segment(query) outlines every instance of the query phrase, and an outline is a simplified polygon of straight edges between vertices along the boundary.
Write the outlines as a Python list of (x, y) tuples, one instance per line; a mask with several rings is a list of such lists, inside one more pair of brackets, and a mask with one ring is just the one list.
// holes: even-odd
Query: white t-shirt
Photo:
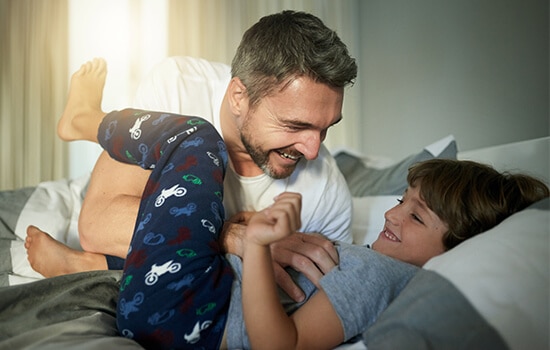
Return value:
[[(302, 223), (301, 232), (320, 232), (332, 240), (351, 243), (351, 197), (347, 185), (334, 160), (323, 144), (317, 159), (310, 161), (301, 160), (292, 175), (285, 179), (275, 180), (266, 175), (251, 177), (244, 177), (237, 174), (229, 166), (224, 183), (224, 201), (226, 218), (240, 211), (260, 210), (270, 205), (277, 194), (286, 191), (298, 192), (302, 194)], [(134, 108), (198, 116), (210, 121), (221, 135), (220, 118), (221, 103), (231, 77), (229, 66), (195, 58), (178, 56), (168, 58), (157, 65), (142, 82), (139, 86), (134, 104)]]

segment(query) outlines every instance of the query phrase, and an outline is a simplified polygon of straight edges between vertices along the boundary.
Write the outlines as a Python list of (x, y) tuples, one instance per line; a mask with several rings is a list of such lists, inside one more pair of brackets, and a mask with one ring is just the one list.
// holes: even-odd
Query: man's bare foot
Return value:
[(107, 270), (106, 257), (100, 254), (79, 251), (71, 248), (56, 240), (47, 233), (34, 226), (27, 227), (27, 236), (24, 244), (28, 255), (28, 261), (33, 269), (45, 277), (51, 277), (80, 272), (99, 270)]
[(99, 125), (105, 114), (101, 108), (102, 98), (107, 72), (106, 60), (100, 58), (96, 58), (82, 65), (79, 70), (72, 75), (69, 90), (68, 99), (63, 113), (57, 127), (57, 134), (64, 141), (84, 140), (97, 142), (97, 130)]

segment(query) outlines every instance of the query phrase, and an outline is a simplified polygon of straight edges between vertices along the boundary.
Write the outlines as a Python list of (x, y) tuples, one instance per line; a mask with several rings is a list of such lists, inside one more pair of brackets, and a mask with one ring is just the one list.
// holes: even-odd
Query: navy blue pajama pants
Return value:
[(165, 349), (181, 348), (208, 349), (219, 348), (225, 326), (233, 279), (232, 271), (221, 250), (218, 240), (224, 221), (224, 211), (222, 203), (224, 175), (228, 157), (224, 142), (211, 124), (201, 118), (154, 112), (128, 109), (109, 113), (104, 119), (98, 131), (98, 139), (103, 148), (116, 160), (141, 166), (152, 171), (143, 194), (129, 251), (125, 262), (117, 311), (117, 325), (121, 335), (134, 339), (146, 348)]

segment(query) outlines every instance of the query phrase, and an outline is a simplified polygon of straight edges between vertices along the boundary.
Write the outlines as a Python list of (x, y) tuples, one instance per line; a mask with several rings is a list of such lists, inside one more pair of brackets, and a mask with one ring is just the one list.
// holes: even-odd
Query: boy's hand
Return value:
[(277, 196), (273, 204), (269, 207), (255, 214), (250, 219), (246, 231), (246, 235), (245, 239), (250, 243), (266, 246), (272, 243), (290, 235), (297, 231), (301, 225), (301, 195), (298, 193), (285, 192)]

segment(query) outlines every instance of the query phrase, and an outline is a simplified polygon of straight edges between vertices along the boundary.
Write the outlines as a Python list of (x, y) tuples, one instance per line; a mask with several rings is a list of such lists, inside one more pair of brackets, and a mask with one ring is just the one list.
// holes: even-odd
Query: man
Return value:
[[(250, 212), (265, 209), (277, 194), (286, 191), (301, 192), (304, 204), (301, 231), (314, 234), (297, 234), (272, 246), (277, 278), (282, 287), (295, 300), (303, 299), (303, 294), (290, 280), (283, 268), (291, 265), (314, 281), (334, 266), (338, 259), (330, 241), (318, 237), (317, 232), (331, 239), (351, 242), (351, 198), (344, 180), (331, 156), (322, 143), (329, 128), (340, 121), (345, 87), (354, 81), (357, 71), (355, 62), (340, 39), (315, 16), (301, 12), (285, 11), (261, 19), (245, 33), (232, 62), (230, 77), (226, 66), (188, 58), (173, 58), (162, 63), (139, 89), (135, 107), (139, 108), (200, 116), (212, 122), (224, 138), (230, 160), (230, 166), (226, 175), (224, 205), (229, 222), (225, 226), (225, 246), (228, 251), (233, 251), (232, 245), (239, 241), (231, 238), (242, 233)], [(120, 259), (126, 257), (142, 193), (150, 171), (116, 162), (104, 152), (97, 161), (82, 208), (79, 224), (81, 244), (85, 251), (71, 267), (73, 272), (94, 269), (121, 268)], [(80, 139), (73, 126), (69, 129), (62, 117), (57, 131), (63, 140)], [(47, 276), (60, 273), (50, 270), (41, 273)], [(131, 128), (139, 131), (139, 124)]]

